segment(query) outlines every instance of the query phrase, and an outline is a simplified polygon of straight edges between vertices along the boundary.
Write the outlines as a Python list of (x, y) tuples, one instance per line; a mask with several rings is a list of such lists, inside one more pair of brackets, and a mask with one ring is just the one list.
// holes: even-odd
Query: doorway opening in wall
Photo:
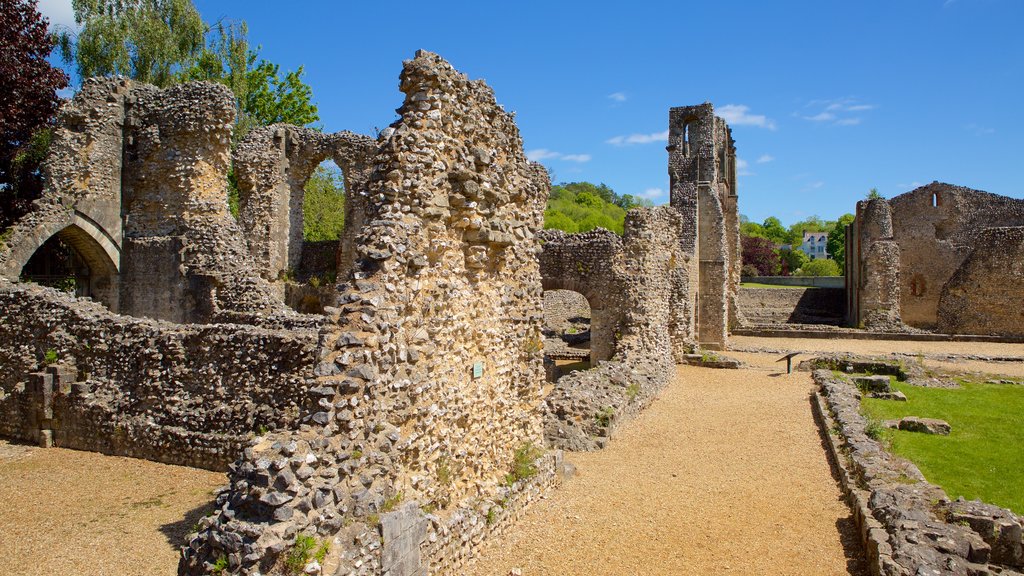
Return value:
[(591, 334), (592, 312), (586, 297), (581, 293), (569, 290), (546, 290), (544, 294), (544, 347), (546, 359), (554, 364), (554, 381), (564, 375), (577, 370), (588, 370), (591, 366)]
[(20, 281), (31, 282), (65, 291), (80, 297), (89, 297), (91, 271), (85, 259), (72, 247), (56, 235), (45, 242), (32, 256), (22, 269)]
[(302, 247), (300, 264), (294, 271), (292, 281), (286, 284), (286, 303), (300, 313), (323, 314), (325, 306), (333, 304), (328, 300), (337, 280), (337, 259), (345, 222), (345, 189), (342, 171), (333, 160), (328, 159), (320, 163), (313, 171), (303, 186), (302, 209)]

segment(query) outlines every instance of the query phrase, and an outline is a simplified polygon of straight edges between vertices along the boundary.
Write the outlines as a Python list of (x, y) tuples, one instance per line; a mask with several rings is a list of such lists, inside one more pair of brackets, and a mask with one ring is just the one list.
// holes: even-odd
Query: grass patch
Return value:
[(523, 445), (514, 452), (512, 472), (505, 477), (505, 484), (509, 486), (513, 485), (517, 481), (524, 480), (534, 476), (538, 473), (538, 469), (536, 465), (536, 460), (544, 453), (541, 449), (529, 443)]
[(892, 385), (907, 396), (908, 402), (894, 402), (864, 398), (862, 408), (868, 419), (881, 420), (912, 416), (943, 419), (951, 425), (952, 431), (949, 437), (886, 429), (883, 434), (889, 441), (893, 452), (914, 462), (929, 481), (941, 486), (951, 498), (980, 499), (988, 503), (1009, 508), (1018, 514), (1024, 514), (1024, 494), (1019, 487), (1024, 485), (1024, 396), (1023, 386), (973, 383), (964, 381), (959, 389), (924, 388), (896, 382)]
[(329, 539), (319, 543), (314, 536), (306, 534), (301, 534), (296, 537), (295, 543), (284, 560), (285, 568), (287, 574), (295, 575), (302, 574), (306, 565), (313, 559), (322, 564), (329, 550)]

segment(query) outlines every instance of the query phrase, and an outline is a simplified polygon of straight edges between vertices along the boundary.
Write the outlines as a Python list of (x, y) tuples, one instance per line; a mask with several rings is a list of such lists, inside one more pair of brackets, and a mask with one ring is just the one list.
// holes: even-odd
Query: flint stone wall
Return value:
[(741, 325), (742, 319), (737, 302), (741, 268), (737, 188), (736, 183), (736, 150), (730, 129), (724, 120), (714, 115), (713, 104), (705, 103), (700, 105), (671, 108), (669, 114), (669, 150), (670, 205), (681, 213), (686, 223), (678, 241), (690, 259), (691, 293), (677, 296), (698, 304), (700, 310), (695, 314), (697, 338), (702, 347), (721, 350), (727, 348), (729, 327)]
[[(678, 242), (685, 229), (683, 217), (672, 207), (633, 209), (627, 213), (623, 238), (603, 230), (571, 235), (549, 230), (544, 232), (540, 260), (545, 286), (575, 286), (584, 294), (593, 293), (592, 311), (597, 301), (609, 312), (606, 328), (611, 334), (614, 352), (608, 361), (597, 362), (590, 370), (573, 372), (560, 378), (546, 400), (545, 435), (550, 445), (571, 450), (593, 450), (604, 446), (620, 422), (648, 405), (674, 374), (675, 361), (694, 348), (693, 311), (678, 294), (689, 294), (690, 259)], [(596, 320), (592, 325), (592, 350), (598, 347), (599, 326)]]
[[(231, 488), (218, 499), (219, 513), (201, 522), (178, 567), (181, 574), (209, 573), (219, 557), (227, 559), (229, 573), (267, 573), (301, 530), (337, 540), (326, 562), (338, 574), (378, 574), (401, 565), (403, 575), (456, 564), (476, 546), (476, 536), (464, 540), (458, 531), (467, 521), (476, 522), (500, 498), (517, 451), (542, 444), (541, 390), (543, 383), (541, 286), (536, 250), (549, 181), (541, 166), (527, 162), (513, 117), (496, 104), (493, 93), (482, 81), (469, 81), (436, 55), (421, 51), (405, 64), (399, 86), (406, 96), (398, 121), (382, 133), (368, 187), (372, 218), (360, 232), (353, 273), (339, 284), (338, 308), (328, 310), (329, 325), (321, 339), (317, 386), (309, 391), (313, 410), (302, 415), (299, 428), (274, 434), (250, 446), (231, 471)], [(382, 543), (379, 522), (398, 500), (433, 509), (447, 528), (434, 535), (435, 545), (413, 519), (399, 533), (414, 535), (412, 543), (399, 537), (403, 553)], [(548, 483), (553, 470), (551, 455), (541, 458), (533, 482)], [(407, 560), (410, 546), (419, 548), (420, 559)]]
[[(48, 431), (53, 445), (216, 470), (226, 470), (258, 431), (294, 427), (300, 413), (308, 412), (309, 390), (315, 381), (317, 331), (307, 326), (287, 325), (275, 330), (242, 325), (181, 325), (115, 315), (102, 306), (49, 288), (0, 282), (0, 410), (0, 435), (35, 442), (43, 441), (42, 431)], [(35, 383), (44, 368), (47, 351), (56, 353), (64, 375), (47, 396)]]
[(239, 220), (250, 250), (257, 262), (259, 273), (268, 280), (274, 280), (284, 273), (298, 269), (304, 256), (303, 215), (304, 186), (318, 165), (325, 160), (333, 160), (342, 171), (346, 193), (345, 224), (336, 269), (344, 276), (350, 270), (355, 257), (355, 237), (361, 227), (371, 219), (370, 206), (367, 200), (367, 185), (377, 144), (372, 138), (348, 132), (325, 134), (317, 130), (280, 124), (253, 129), (234, 150), (234, 163), (239, 191)]
[(987, 228), (978, 235), (975, 249), (943, 287), (938, 310), (938, 330), (947, 333), (988, 334), (1024, 336), (1024, 307), (1020, 306), (1024, 298), (1024, 227)]
[[(905, 324), (915, 328), (936, 329), (962, 334), (969, 330), (980, 329), (982, 334), (1017, 335), (1018, 331), (1001, 323), (987, 312), (994, 310), (984, 299), (964, 299), (947, 289), (947, 284), (955, 277), (960, 286), (965, 282), (980, 287), (984, 281), (980, 277), (967, 281), (966, 277), (982, 272), (984, 259), (1001, 259), (1003, 246), (985, 244), (985, 229), (1024, 226), (1024, 201), (957, 186), (936, 182), (888, 200), (880, 199), (859, 202), (857, 218), (852, 229), (857, 236), (851, 261), (860, 268), (847, 272), (857, 279), (853, 284), (851, 323), (870, 328), (898, 329)], [(995, 321), (1000, 327), (986, 329), (985, 318)], [(973, 258), (970, 271), (960, 271), (969, 258)], [(947, 320), (942, 316), (946, 311), (956, 316)], [(942, 299), (948, 295), (952, 300), (944, 306)], [(973, 320), (961, 321), (968, 316), (974, 316)], [(1014, 250), (1013, 240), (1008, 249)]]
[(234, 97), (225, 86), (213, 83), (188, 83), (164, 89), (122, 79), (90, 79), (76, 96), (62, 107), (54, 132), (53, 146), (43, 168), (46, 185), (32, 212), (6, 232), (0, 251), (0, 275), (15, 282), (26, 262), (51, 236), (58, 235), (83, 256), (91, 271), (89, 294), (113, 312), (178, 322), (234, 322), (249, 315), (289, 315), (278, 290), (257, 275), (241, 229), (227, 210), (227, 184), (231, 135), (235, 114)]

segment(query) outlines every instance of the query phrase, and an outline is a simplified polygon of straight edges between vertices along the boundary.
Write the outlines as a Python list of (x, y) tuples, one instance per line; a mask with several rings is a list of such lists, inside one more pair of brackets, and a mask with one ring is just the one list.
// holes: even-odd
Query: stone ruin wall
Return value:
[(943, 287), (938, 310), (938, 331), (946, 333), (982, 334), (993, 333), (1017, 337), (1024, 337), (1024, 307), (1020, 306), (1024, 298), (1024, 227), (997, 227), (983, 230), (977, 237), (976, 247)]
[[(240, 325), (183, 325), (116, 315), (99, 304), (75, 298), (57, 290), (31, 285), (12, 285), (0, 279), (0, 407), (0, 435), (30, 442), (225, 471), (260, 430), (295, 427), (299, 414), (309, 411), (307, 390), (313, 385), (318, 337), (316, 329), (299, 323), (271, 329)], [(47, 370), (47, 352), (53, 353), (60, 362)]]
[(90, 294), (113, 312), (178, 322), (264, 322), (267, 317), (292, 315), (270, 284), (252, 272), (257, 268), (243, 240), (242, 231), (230, 214), (226, 203), (231, 134), (235, 112), (233, 95), (222, 85), (210, 83), (182, 84), (165, 90), (122, 79), (89, 79), (78, 94), (61, 108), (49, 157), (44, 164), (45, 188), (33, 211), (5, 233), (0, 252), (0, 275), (15, 282), (29, 259), (51, 236), (60, 236), (85, 258), (92, 272)]
[(678, 240), (685, 231), (685, 220), (673, 207), (633, 209), (627, 213), (623, 238), (605, 230), (570, 235), (557, 231), (545, 231), (542, 237), (541, 272), (546, 289), (573, 289), (587, 296), (592, 311), (591, 346), (594, 368), (561, 376), (545, 401), (545, 435), (549, 445), (572, 450), (593, 450), (604, 446), (620, 422), (645, 407), (668, 382), (674, 373), (675, 361), (696, 347), (692, 309), (674, 295), (689, 293), (691, 262)]
[[(987, 243), (997, 239), (1005, 239), (1007, 252), (1016, 250), (1013, 234), (988, 235), (988, 228), (1024, 226), (1024, 201), (961, 187), (936, 182), (888, 200), (878, 199), (858, 202), (856, 221), (848, 238), (848, 253), (853, 255), (847, 272), (851, 279), (851, 323), (869, 328), (900, 329), (904, 326), (962, 334), (976, 330), (982, 334), (1015, 335), (1020, 332), (1000, 321), (994, 307), (984, 298), (959, 298), (948, 284), (954, 277), (958, 286), (970, 286), (981, 294), (989, 285), (1000, 286), (991, 292), (994, 299), (1007, 298), (998, 294), (1016, 294), (1024, 291), (1011, 266), (999, 274), (986, 260), (1008, 262), (1002, 246)], [(965, 270), (969, 257), (973, 263)], [(969, 314), (974, 320), (963, 320)]]
[(234, 152), (234, 163), (240, 198), (239, 221), (250, 250), (256, 259), (260, 274), (268, 280), (274, 281), (301, 268), (304, 255), (303, 224), (304, 185), (322, 160), (332, 160), (342, 171), (346, 193), (345, 226), (335, 268), (339, 277), (346, 277), (355, 259), (355, 236), (366, 222), (371, 208), (366, 189), (377, 144), (372, 138), (348, 132), (325, 134), (314, 129), (278, 124), (254, 129), (239, 143)]
[(737, 302), (741, 268), (735, 148), (730, 129), (724, 120), (715, 116), (712, 104), (706, 103), (701, 105), (671, 108), (669, 118), (669, 144), (670, 205), (678, 210), (686, 221), (681, 243), (696, 269), (690, 275), (695, 281), (686, 300), (697, 303), (696, 317), (697, 337), (702, 347), (721, 350), (728, 346), (729, 328), (743, 323)]
[(360, 235), (352, 280), (339, 284), (338, 308), (329, 309), (329, 326), (321, 338), (317, 386), (310, 391), (314, 411), (303, 415), (299, 429), (272, 434), (249, 447), (230, 475), (231, 489), (218, 498), (219, 514), (204, 521), (181, 562), (181, 573), (205, 573), (223, 556), (233, 571), (266, 573), (300, 530), (339, 539), (326, 564), (340, 572), (409, 574), (442, 571), (459, 565), (484, 532), (491, 530), (486, 515), (502, 519), (552, 479), (554, 453), (540, 458), (541, 473), (530, 481), (506, 483), (515, 451), (542, 444), (541, 390), (543, 383), (541, 331), (541, 288), (535, 236), (540, 229), (549, 180), (541, 167), (527, 163), (513, 118), (496, 104), (492, 91), (481, 82), (468, 80), (435, 55), (423, 51), (405, 65), (400, 86), (406, 97), (397, 122), (384, 131), (368, 188), (368, 198), (379, 207)]

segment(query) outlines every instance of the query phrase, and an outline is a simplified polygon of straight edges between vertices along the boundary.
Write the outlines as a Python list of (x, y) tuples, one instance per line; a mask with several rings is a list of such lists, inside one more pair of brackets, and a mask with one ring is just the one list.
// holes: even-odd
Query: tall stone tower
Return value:
[(682, 213), (687, 224), (681, 241), (685, 252), (692, 255), (691, 278), (698, 278), (689, 288), (694, 291), (697, 341), (706, 349), (723, 349), (727, 346), (729, 327), (739, 323), (736, 301), (740, 276), (741, 260), (739, 236), (738, 199), (736, 187), (736, 151), (730, 128), (723, 119), (716, 117), (711, 102), (698, 105), (671, 108), (669, 116), (669, 143), (670, 205)]

